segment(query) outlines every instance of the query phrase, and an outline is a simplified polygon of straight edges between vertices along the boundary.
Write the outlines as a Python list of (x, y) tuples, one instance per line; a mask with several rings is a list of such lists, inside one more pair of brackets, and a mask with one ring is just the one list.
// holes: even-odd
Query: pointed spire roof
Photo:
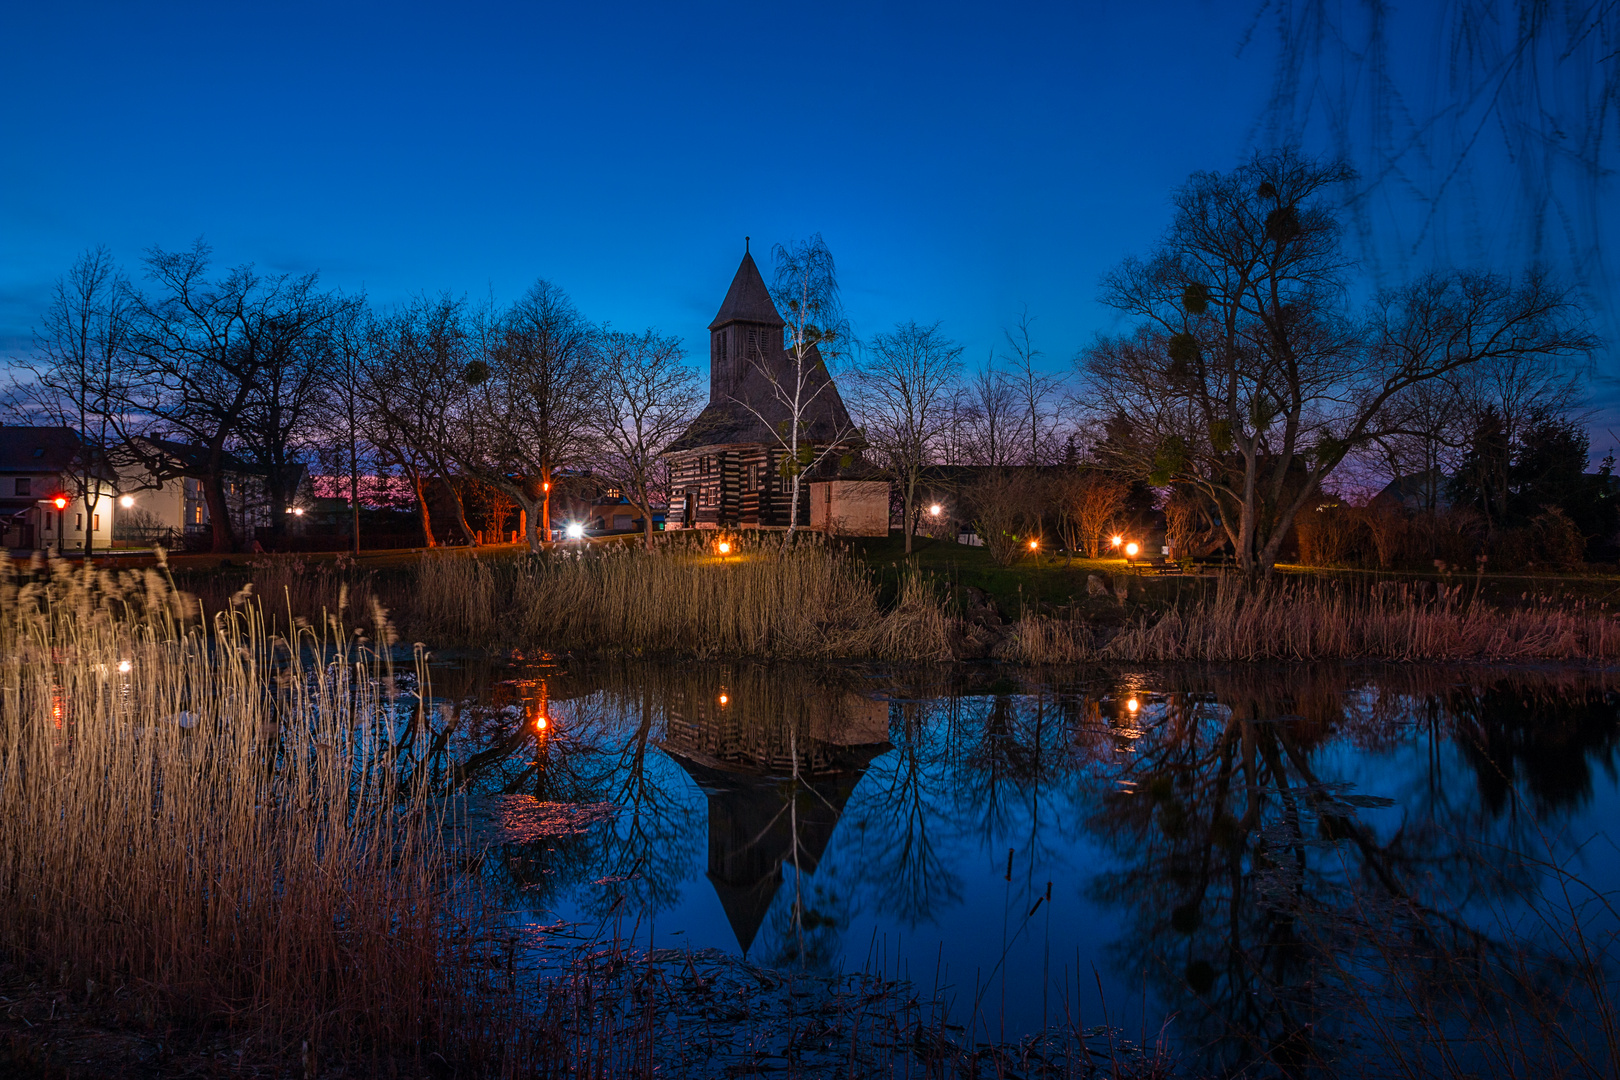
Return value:
[(768, 290), (757, 267), (750, 254), (746, 251), (718, 314), (708, 327), (712, 331), (732, 322), (739, 321), (780, 327), (786, 325), (771, 300)]

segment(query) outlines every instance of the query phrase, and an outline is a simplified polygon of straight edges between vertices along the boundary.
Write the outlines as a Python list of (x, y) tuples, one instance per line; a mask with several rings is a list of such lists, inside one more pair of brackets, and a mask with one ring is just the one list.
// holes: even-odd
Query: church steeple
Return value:
[(751, 255), (746, 251), (719, 311), (708, 328), (713, 331), (731, 322), (745, 322), (782, 327), (786, 324), (775, 308), (763, 279)]
[(735, 393), (750, 364), (769, 363), (783, 349), (782, 334), (785, 323), (776, 309), (756, 264), (745, 247), (745, 253), (719, 311), (709, 327), (711, 334), (711, 402), (723, 401)]

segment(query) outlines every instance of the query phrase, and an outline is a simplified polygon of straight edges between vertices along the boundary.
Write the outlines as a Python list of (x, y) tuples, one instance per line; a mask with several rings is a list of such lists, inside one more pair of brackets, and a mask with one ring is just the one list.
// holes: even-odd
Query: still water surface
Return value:
[(1587, 1040), (1595, 986), (1613, 984), (1605, 950), (1618, 927), (1609, 900), (1620, 880), (1615, 842), (1620, 699), (1603, 673), (1551, 670), (1313, 667), (1075, 670), (1038, 677), (985, 667), (897, 673), (864, 669), (703, 665), (608, 668), (519, 661), (435, 667), (431, 691), (445, 728), (437, 768), (459, 771), (496, 851), (494, 877), (514, 918), (541, 926), (561, 921), (644, 948), (718, 949), (768, 968), (883, 971), (950, 998), (954, 1017), (984, 1039), (1013, 1039), (1055, 1024), (1111, 1024), (1152, 1041), (1161, 1027), (1183, 1061), (1220, 1073), (1254, 1062), (1318, 1061), (1464, 1037), (1489, 1045), (1518, 1025), (1554, 1019)]

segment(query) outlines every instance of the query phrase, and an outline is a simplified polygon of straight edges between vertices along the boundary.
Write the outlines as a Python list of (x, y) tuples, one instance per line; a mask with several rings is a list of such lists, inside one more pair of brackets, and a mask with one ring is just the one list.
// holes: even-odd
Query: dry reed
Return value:
[(204, 625), (188, 620), (195, 606), (156, 570), (118, 574), (55, 565), (24, 575), (0, 556), (0, 948), (17, 962), (52, 973), (71, 994), (128, 996), (149, 1020), (220, 1026), (313, 1053), (415, 1055), (447, 1050), (467, 1021), (462, 1003), (468, 956), (457, 944), (446, 886), (441, 810), (423, 785), (402, 786), (390, 750), (398, 736), (381, 641), (308, 629), (290, 640), (269, 635), (255, 605), (245, 603)]
[(1545, 602), (1521, 609), (1505, 610), (1465, 599), (1462, 586), (1389, 585), (1360, 591), (1331, 585), (1263, 585), (1251, 591), (1238, 578), (1226, 578), (1211, 599), (1153, 616), (1137, 616), (1108, 637), (1082, 618), (1025, 617), (1012, 627), (1007, 658), (1033, 664), (1104, 660), (1135, 662), (1369, 659), (1389, 661), (1463, 661), (1608, 660), (1620, 655), (1620, 630), (1613, 613), (1601, 606), (1578, 604), (1560, 607)]
[(672, 539), (651, 551), (622, 545), (517, 562), (445, 557), (424, 558), (419, 570), (415, 608), (422, 631), (462, 644), (513, 644), (562, 651), (813, 659), (857, 657), (915, 661), (949, 659), (950, 620), (931, 585), (916, 573), (903, 577), (895, 603), (885, 611), (869, 574), (856, 560), (810, 538), (785, 548), (777, 536), (733, 540), (733, 553), (724, 560), (697, 544)]

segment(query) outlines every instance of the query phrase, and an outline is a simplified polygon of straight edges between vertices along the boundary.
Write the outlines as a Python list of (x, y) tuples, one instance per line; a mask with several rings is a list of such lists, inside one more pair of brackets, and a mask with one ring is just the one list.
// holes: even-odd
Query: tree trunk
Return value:
[(653, 529), (651, 503), (649, 498), (636, 508), (642, 512), (644, 523), (644, 547), (650, 551), (653, 546)]
[(436, 543), (432, 529), (429, 504), (421, 472), (413, 468), (408, 468), (418, 503), (420, 521), (424, 536), (425, 547), (430, 549), (435, 547)]
[(460, 494), (448, 478), (440, 477), (440, 482), (450, 498), (454, 516), (453, 523), (468, 546), (479, 546), (465, 515), (464, 505)]
[(550, 506), (552, 471), (548, 460), (541, 465), (542, 497), (540, 512), (540, 528), (547, 543), (551, 538)]
[(913, 506), (915, 499), (915, 483), (909, 480), (905, 486), (905, 492), (903, 498), (903, 521), (904, 553), (908, 555), (912, 553), (915, 528), (915, 521), (913, 511)]
[(539, 501), (533, 500), (526, 495), (515, 496), (520, 505), (520, 522), (530, 554), (538, 554), (541, 550), (539, 535), (539, 524), (543, 515), (543, 499)]
[(352, 515), (352, 538), (351, 550), (353, 555), (358, 556), (360, 549), (360, 513), (358, 499), (359, 480), (358, 471), (357, 448), (351, 439), (350, 452), (351, 459), (350, 478), (351, 507)]
[(229, 506), (225, 496), (223, 478), (217, 467), (203, 481), (204, 494), (210, 518), (211, 534), (211, 550), (215, 553), (229, 553), (235, 550), (234, 538), (231, 531)]

